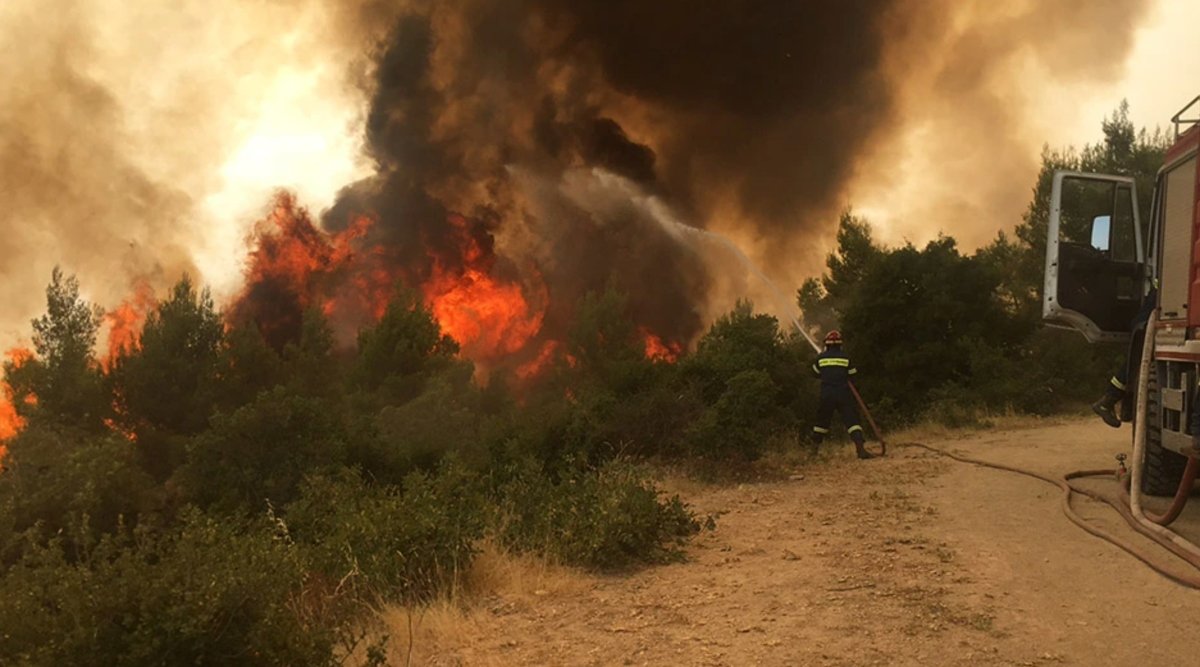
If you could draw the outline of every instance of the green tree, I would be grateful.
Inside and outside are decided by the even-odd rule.
[[[859,294],[842,317],[847,337],[846,350],[864,372],[861,383],[872,395],[889,397],[904,418],[918,415],[933,390],[948,383],[971,382],[971,341],[978,341],[1001,350],[1014,343],[1013,330],[1002,303],[996,298],[997,278],[981,261],[960,254],[952,237],[941,237],[920,250],[910,244],[885,253],[863,276]]]
[[[709,458],[735,457],[752,460],[757,457],[770,434],[785,431],[795,426],[798,412],[810,408],[811,384],[804,374],[805,362],[797,353],[806,349],[783,337],[775,317],[754,312],[751,302],[741,300],[732,311],[719,318],[699,341],[695,353],[681,361],[680,371],[687,380],[697,387],[704,407],[688,430],[690,451]]]
[[[351,378],[354,385],[361,389],[379,391],[406,400],[418,394],[429,371],[445,366],[457,353],[460,347],[453,339],[441,333],[440,328],[431,311],[424,306],[419,295],[414,290],[400,289],[389,304],[384,315],[377,325],[362,331],[358,339],[358,356]]]
[[[319,309],[310,309],[304,313],[299,340],[285,345],[283,356],[283,370],[293,391],[304,395],[332,397],[339,393],[341,378],[335,354],[334,334],[324,314]]]
[[[118,355],[110,374],[118,401],[120,419],[135,436],[145,464],[155,475],[164,476],[182,461],[182,437],[199,433],[206,427],[218,403],[217,385],[223,325],[207,289],[198,292],[186,274],[172,289],[170,297],[149,314],[136,344]]]
[[[317,399],[296,395],[281,386],[261,394],[251,403],[229,414],[220,414],[214,417],[211,428],[190,439],[187,444],[187,463],[179,469],[177,476],[190,499],[206,507],[215,505],[221,509],[255,512],[265,510],[268,501],[279,507],[294,499],[304,475],[341,464],[345,458],[345,430],[337,413]]]
[[[585,383],[595,384],[613,391],[632,391],[644,381],[651,364],[646,358],[644,341],[629,314],[627,296],[611,284],[602,292],[588,292],[579,304],[567,340],[567,352],[575,361],[575,372],[571,374],[574,384]]]
[[[235,325],[226,332],[224,344],[221,349],[219,362],[220,376],[218,393],[221,411],[232,411],[253,401],[258,394],[280,384],[284,380],[283,363],[278,354],[268,343],[256,326],[252,324]]]
[[[80,558],[105,535],[115,533],[121,525],[134,526],[143,514],[158,506],[154,482],[138,464],[134,451],[127,440],[116,434],[94,434],[59,426],[32,424],[10,441],[6,468],[0,476],[0,511],[11,523],[3,527],[15,534],[33,530],[26,538],[38,541],[53,538],[61,540],[71,559]],[[11,561],[11,554],[0,554],[0,564]]]
[[[856,297],[856,291],[872,265],[883,255],[884,251],[874,240],[871,228],[867,220],[846,210],[839,219],[836,250],[828,256],[826,261],[827,271],[820,279],[809,278],[797,292],[797,302],[807,327],[822,331],[838,327],[843,314]]]
[[[215,386],[220,348],[223,340],[223,325],[207,289],[197,292],[189,277],[185,276],[173,288],[170,297],[148,315],[137,344],[119,355],[112,371],[125,417],[136,430],[146,424],[158,430],[181,434],[194,434],[206,427],[215,403]]]
[[[4,365],[5,378],[13,390],[14,405],[18,412],[32,424],[41,422],[81,428],[93,432],[104,430],[103,421],[111,412],[111,398],[104,385],[102,373],[93,353],[103,312],[80,297],[78,280],[73,276],[67,276],[56,266],[46,291],[47,312],[32,322],[35,356],[22,362],[6,361]]]

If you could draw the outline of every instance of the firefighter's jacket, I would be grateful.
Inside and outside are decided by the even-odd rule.
[[[841,346],[830,346],[818,356],[811,368],[813,375],[821,379],[821,394],[837,394],[849,392],[849,381],[858,371],[846,354],[842,351]]]

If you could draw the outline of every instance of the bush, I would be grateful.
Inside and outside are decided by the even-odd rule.
[[[268,500],[280,506],[296,498],[299,485],[306,474],[340,464],[345,458],[345,434],[335,405],[312,398],[293,395],[281,386],[261,394],[251,403],[228,415],[217,415],[209,430],[193,438],[188,444],[188,461],[178,474],[190,498],[205,507],[216,505],[226,510],[262,511]]]
[[[482,510],[474,482],[452,469],[434,476],[410,475],[402,488],[370,485],[348,469],[338,473],[310,478],[305,482],[300,499],[288,506],[285,516],[288,533],[305,550],[315,571],[321,574],[327,586],[351,591],[356,599],[372,602],[382,600],[426,600],[451,587],[460,572],[469,566],[475,554],[474,544],[482,535]]]
[[[84,561],[70,562],[60,542],[31,546],[24,557],[0,582],[0,664],[101,665],[193,664],[197,665],[330,664],[335,640],[329,619],[306,616],[302,598],[305,571],[297,549],[276,538],[263,522],[241,527],[218,522],[193,510],[184,513],[178,531],[164,536],[142,529],[118,538],[106,538]]]
[[[557,480],[543,474],[535,462],[527,461],[497,472],[493,480],[493,496],[495,529],[502,543],[517,550],[545,553],[568,564],[600,569],[613,569],[671,560],[680,556],[679,545],[698,530],[698,524],[686,505],[676,496],[664,500],[658,490],[638,468],[621,461],[610,462],[596,471],[578,470]]]
[[[749,461],[759,458],[766,440],[782,420],[778,415],[780,410],[775,404],[780,390],[764,370],[747,370],[739,373],[732,378],[716,403],[707,409],[690,431],[690,441],[693,454],[710,459],[725,459],[734,458]]]
[[[6,518],[10,534],[22,533],[32,528],[40,536],[64,535],[63,547],[72,557],[98,541],[102,535],[114,533],[122,523],[133,525],[142,514],[157,505],[157,495],[153,480],[138,466],[132,445],[119,435],[97,436],[67,427],[31,426],[12,440],[4,471],[0,476],[0,510]],[[14,554],[0,554],[0,563],[9,562]]]
[[[399,483],[410,473],[417,470],[432,470],[449,454],[461,451],[478,442],[481,417],[471,404],[477,390],[471,386],[470,374],[441,373],[429,379],[422,393],[404,404],[386,406],[375,412],[372,418],[360,423],[361,433],[355,436],[351,456],[354,463],[363,467],[376,481]]]

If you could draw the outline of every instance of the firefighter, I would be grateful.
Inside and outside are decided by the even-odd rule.
[[[865,448],[865,436],[859,421],[856,403],[850,385],[850,378],[858,372],[842,349],[843,340],[840,332],[835,330],[827,333],[824,340],[825,351],[819,354],[812,367],[813,374],[821,380],[819,407],[813,431],[813,440],[818,446],[829,432],[833,412],[837,411],[855,445],[857,457],[861,459],[874,458]]]
[[[1129,409],[1123,410],[1123,414],[1119,417],[1114,408],[1117,404],[1124,401],[1127,408],[1129,404],[1125,399],[1130,395],[1129,383],[1135,380],[1137,375],[1136,366],[1140,361],[1143,342],[1138,336],[1138,331],[1144,327],[1157,305],[1157,280],[1155,280],[1151,289],[1144,298],[1139,312],[1131,324],[1131,331],[1134,335],[1126,361],[1110,379],[1104,395],[1092,405],[1092,409],[1110,427],[1119,428],[1123,420],[1130,421]]]

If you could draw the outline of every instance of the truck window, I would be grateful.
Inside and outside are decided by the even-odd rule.
[[[1112,259],[1116,261],[1127,262],[1134,262],[1138,261],[1136,245],[1135,226],[1132,199],[1129,193],[1129,188],[1123,185],[1116,188],[1116,199],[1114,203],[1111,243]]]

